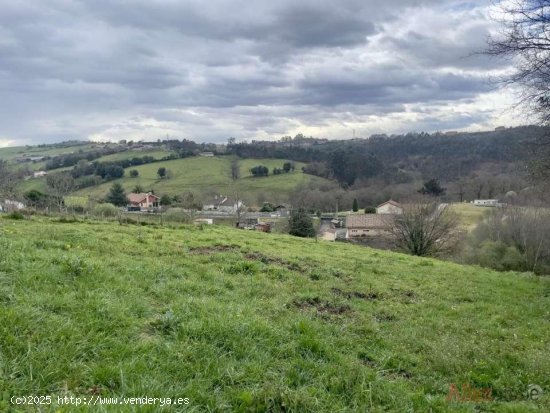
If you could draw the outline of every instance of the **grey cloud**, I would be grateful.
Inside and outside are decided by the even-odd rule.
[[[328,0],[235,1],[165,1],[137,0],[132,2],[59,0],[35,1],[5,3],[0,10],[0,86],[4,98],[0,104],[0,140],[54,140],[131,132],[188,133],[199,131],[205,139],[222,139],[222,134],[252,137],[256,134],[284,133],[301,126],[336,128],[345,122],[403,113],[405,105],[457,102],[472,100],[491,90],[485,71],[501,68],[501,64],[478,56],[468,56],[482,48],[491,24],[483,13],[483,6],[454,0],[344,0],[336,3]],[[467,127],[473,118],[465,116],[456,121]],[[441,12],[447,13],[448,25],[439,22]]]

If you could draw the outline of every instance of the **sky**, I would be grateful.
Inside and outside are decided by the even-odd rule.
[[[135,0],[119,1],[97,0],[0,0],[0,146],[57,142],[70,139],[98,140],[186,138],[201,142],[225,142],[231,136],[238,140],[271,139],[301,133],[322,138],[337,139],[414,131],[483,130],[526,123],[511,107],[515,97],[507,90],[500,90],[495,80],[509,70],[510,62],[482,55],[488,35],[499,30],[490,1],[422,0],[254,0]]]

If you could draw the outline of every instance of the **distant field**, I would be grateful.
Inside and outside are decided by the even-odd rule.
[[[94,221],[67,223],[37,217],[18,221],[0,218],[0,412],[93,412],[316,412],[488,412],[517,413],[550,411],[550,318],[550,279],[527,274],[505,273],[339,243],[328,243],[217,226],[146,227]],[[189,405],[181,409],[156,406],[46,406],[42,409],[17,408],[9,403],[10,397],[27,395],[91,397],[189,397]],[[539,385],[545,392],[537,401],[526,397],[529,384]],[[454,401],[447,400],[454,385],[459,393]],[[489,396],[489,401],[475,401],[480,394]]]
[[[460,225],[465,229],[469,231],[473,229],[478,223],[482,221],[485,216],[487,216],[492,208],[477,207],[469,203],[453,203],[451,206],[452,211],[454,211],[458,216],[460,221]]]
[[[126,168],[126,176],[129,170],[134,169],[139,170],[139,177],[135,178],[125,177],[115,182],[121,182],[127,191],[131,191],[138,183],[146,190],[153,189],[156,193],[176,195],[188,191],[205,194],[211,193],[232,194],[237,192],[249,202],[256,203],[259,197],[266,200],[283,200],[300,184],[317,178],[302,173],[301,168],[304,164],[296,162],[296,169],[293,173],[257,178],[252,177],[248,169],[259,164],[269,167],[270,171],[275,167],[282,167],[284,160],[264,159],[248,159],[241,161],[241,178],[235,181],[231,180],[231,157],[227,156],[217,157],[197,157],[173,160]],[[74,194],[80,196],[103,197],[107,194],[113,182],[109,182],[94,187],[83,189]],[[159,179],[157,172],[160,167],[164,167],[171,171],[172,177],[168,179]]]

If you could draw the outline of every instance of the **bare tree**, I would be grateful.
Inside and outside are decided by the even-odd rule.
[[[240,178],[240,167],[239,163],[238,158],[234,158],[231,162],[231,176],[232,180],[236,180]]]
[[[0,198],[12,198],[16,197],[17,193],[17,189],[18,185],[22,178],[21,174],[17,172],[10,169],[6,161],[0,160]]]
[[[48,187],[50,194],[52,195],[59,210],[62,211],[64,206],[64,197],[71,192],[74,187],[74,179],[67,173],[57,173],[53,174],[47,175],[46,179],[46,183]]]
[[[446,204],[440,204],[436,202],[420,202],[404,206],[403,214],[388,218],[390,230],[393,239],[397,246],[413,255],[422,256],[435,256],[441,254],[450,250],[453,246],[458,225],[458,220]]]
[[[499,7],[502,14],[499,19],[504,29],[499,36],[493,37],[489,40],[488,54],[513,59],[516,69],[513,74],[502,79],[505,84],[519,86],[521,90],[520,102],[528,107],[538,118],[542,124],[548,125],[550,121],[550,0],[510,0],[506,2],[500,2]],[[546,133],[543,137],[537,140],[532,146],[536,161],[532,165],[532,171],[542,180],[550,176],[550,134]]]

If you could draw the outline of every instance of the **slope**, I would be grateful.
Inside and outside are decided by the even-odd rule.
[[[549,411],[549,396],[527,401],[525,393],[530,383],[549,389],[550,280],[524,274],[504,273],[352,246],[216,227],[139,227],[89,221],[66,223],[35,218],[30,221],[0,220],[0,359],[2,363],[0,411],[8,409],[11,395],[72,395],[80,397],[189,397],[188,411],[287,411],[310,412],[355,411],[486,411],[509,412]],[[491,402],[450,402],[446,400],[450,386],[491,390]],[[135,412],[135,406],[101,406],[105,412]],[[88,407],[62,406],[54,411],[98,411]],[[158,406],[141,406],[139,412],[165,411]]]

